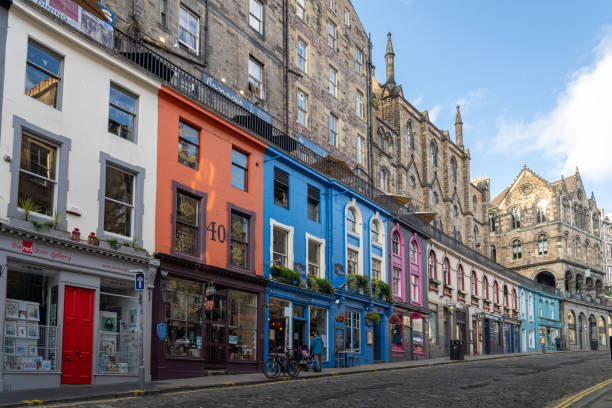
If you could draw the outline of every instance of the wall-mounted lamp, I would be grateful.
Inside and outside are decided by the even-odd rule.
[[[225,84],[226,83],[226,79],[227,78],[223,77],[221,78],[221,82]]]
[[[163,44],[167,41],[166,40],[165,37],[161,36],[159,38],[159,42]]]
[[[340,299],[337,299],[333,302],[337,305],[341,304],[340,303]],[[1,277],[1,273],[0,275]]]

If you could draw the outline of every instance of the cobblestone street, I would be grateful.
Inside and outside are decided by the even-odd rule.
[[[553,355],[540,355],[485,361],[475,361],[466,363],[313,379],[273,382],[261,385],[192,391],[138,398],[69,404],[73,407],[116,408],[121,407],[175,407],[188,408],[211,407],[377,407],[544,407],[612,377],[612,366],[609,353],[561,353]]]

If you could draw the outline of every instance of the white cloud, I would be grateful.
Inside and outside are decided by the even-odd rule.
[[[433,124],[436,120],[440,115],[444,108],[442,105],[436,105],[428,111],[429,115],[429,119]]]
[[[484,100],[489,94],[487,90],[483,88],[479,88],[469,92],[464,96],[457,99],[455,104],[460,106],[462,114],[471,112],[481,107]]]
[[[549,161],[548,167],[552,167],[551,174],[573,174],[577,165],[584,177],[596,181],[603,181],[612,175],[612,29],[608,28],[603,31],[602,39],[594,51],[595,58],[593,63],[578,70],[571,75],[563,91],[557,99],[555,107],[550,111],[530,121],[519,121],[503,118],[499,119],[499,130],[493,143],[497,150],[519,154],[532,152],[540,153],[542,158]]]

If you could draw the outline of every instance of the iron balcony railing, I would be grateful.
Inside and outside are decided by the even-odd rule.
[[[406,207],[356,174],[352,170],[332,159],[322,156],[243,107],[230,96],[225,95],[210,86],[134,38],[116,28],[114,30],[113,48],[111,49],[81,33],[55,16],[45,11],[29,0],[30,4],[40,12],[47,15],[68,29],[76,32],[88,39],[94,44],[123,59],[145,71],[171,88],[244,129],[310,167],[341,183],[387,209],[399,219],[459,253],[478,262],[496,272],[508,275],[529,285],[550,292],[552,288],[540,285],[493,261],[489,258],[459,242],[432,226]]]

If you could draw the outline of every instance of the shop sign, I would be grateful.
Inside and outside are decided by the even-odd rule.
[[[206,300],[205,305],[205,310],[208,311],[213,311],[215,308],[215,304],[214,300]]]
[[[421,319],[421,314],[417,312],[413,312],[410,317],[414,320]]]
[[[236,335],[229,335],[229,340],[228,338],[229,344],[236,345],[238,344],[238,336]]]
[[[216,288],[214,286],[210,285],[206,287],[205,291],[205,295],[206,297],[210,297],[214,296],[216,292]]]
[[[410,326],[410,317],[406,315],[404,315],[403,318],[403,325],[406,326]]]
[[[157,333],[160,340],[163,341],[166,339],[167,333],[167,325],[164,323],[159,323],[157,326]]]

